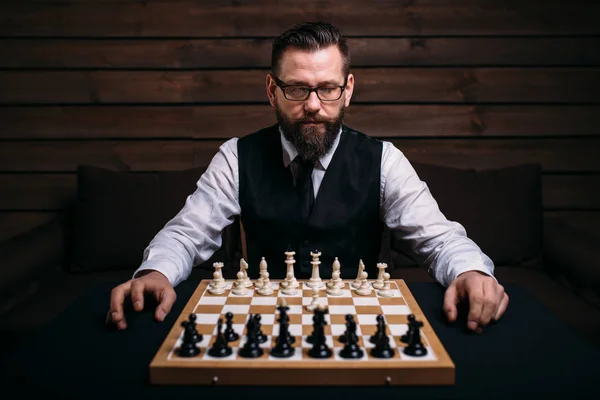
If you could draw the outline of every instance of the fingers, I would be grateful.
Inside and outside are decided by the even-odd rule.
[[[174,290],[169,286],[165,286],[160,293],[159,304],[157,307],[155,314],[155,317],[157,320],[162,322],[166,316],[170,311],[176,299],[176,294]]]
[[[502,294],[500,302],[498,308],[494,317],[494,320],[499,320],[505,312],[508,306],[509,302],[509,298],[507,294],[503,291],[502,290]]]
[[[457,305],[459,301],[458,297],[457,284],[451,284],[447,289],[444,296],[444,305],[443,307],[447,318],[450,323],[455,322],[457,317]]]
[[[116,325],[118,329],[126,329],[127,325],[124,315],[123,306],[125,298],[129,293],[131,289],[131,284],[128,282],[114,288],[111,293],[109,315],[110,320]]]
[[[497,293],[498,293],[498,286],[495,282],[490,279],[483,280],[482,290],[483,288],[483,305],[480,317],[479,318],[479,326],[483,327],[487,326],[495,315],[498,307],[500,298]]]
[[[498,320],[505,311],[508,305],[508,297],[504,291],[503,286],[499,285],[496,281],[489,278],[484,278],[474,284],[470,285],[467,290],[469,294],[470,307],[467,324],[468,328],[478,333],[482,332],[484,328],[492,322]]]
[[[471,330],[476,331],[480,325],[480,321],[482,313],[484,306],[484,301],[483,288],[479,285],[478,285],[469,291],[469,312],[467,320],[467,327]]]
[[[144,294],[145,286],[142,280],[134,280],[131,285],[131,298],[133,306],[136,311],[141,311],[144,306]]]

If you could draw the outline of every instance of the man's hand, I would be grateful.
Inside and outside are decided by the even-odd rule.
[[[136,311],[142,311],[144,307],[144,295],[147,293],[152,294],[157,301],[158,305],[155,311],[155,318],[162,322],[171,309],[176,299],[176,294],[173,287],[165,276],[159,272],[155,271],[149,271],[143,275],[128,281],[114,288],[111,293],[110,304],[110,309],[107,315],[107,323],[112,322],[121,330],[126,329],[127,325],[124,313],[123,305],[126,297],[131,295],[131,300]]]
[[[504,313],[509,303],[509,297],[505,292],[503,286],[499,285],[493,278],[483,273],[476,271],[468,271],[458,276],[450,285],[445,292],[444,303],[444,310],[450,322],[454,322],[457,317],[457,304],[465,300],[469,300],[469,311],[467,319],[467,327],[472,330],[480,334],[490,322],[499,320]]]

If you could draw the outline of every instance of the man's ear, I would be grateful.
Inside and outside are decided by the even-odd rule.
[[[345,106],[348,107],[353,93],[354,83],[354,78],[353,74],[349,74],[345,90]]]
[[[275,105],[275,92],[277,88],[277,86],[271,74],[267,74],[266,79],[266,89],[270,104],[274,107]]]

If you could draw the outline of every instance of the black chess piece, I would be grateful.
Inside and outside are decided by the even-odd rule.
[[[409,314],[407,318],[408,318],[408,320],[407,327],[408,325],[407,333],[401,336],[400,340],[404,343],[409,343],[410,339],[414,332],[415,315],[413,314]]]
[[[258,325],[256,320],[253,315],[250,315],[247,322],[246,327],[246,341],[243,347],[239,350],[238,354],[242,357],[247,358],[256,358],[261,356],[264,354],[264,350],[259,346],[259,342],[257,337],[258,331]]]
[[[291,346],[292,343],[290,339],[289,326],[289,319],[287,316],[286,312],[289,308],[285,306],[279,306],[278,309],[280,310],[279,327],[279,334],[276,340],[276,345],[271,350],[270,354],[276,357],[283,358],[287,358],[293,356],[295,353],[295,348]]]
[[[370,342],[374,344],[378,342],[385,333],[385,322],[384,317],[382,314],[378,314],[376,318],[377,322],[377,329],[375,333],[369,338]]]
[[[231,342],[235,341],[239,338],[239,334],[233,330],[233,313],[229,312],[228,311],[225,315],[226,321],[226,328],[224,332],[225,339],[229,342]]]
[[[386,359],[394,356],[395,352],[390,343],[390,338],[386,332],[386,327],[385,323],[382,319],[377,321],[381,324],[381,330],[376,339],[375,347],[371,349],[371,354],[373,357]]]
[[[257,339],[260,344],[265,343],[268,339],[268,338],[262,331],[261,326],[261,318],[262,318],[260,314],[255,314],[253,318],[255,319],[256,323],[256,331]]]
[[[362,358],[364,354],[363,350],[358,346],[358,337],[356,334],[356,324],[352,318],[347,318],[345,340],[344,342],[345,344],[339,354],[343,358],[351,359],[355,359]]]
[[[223,333],[222,328],[223,323],[222,318],[219,318],[217,326],[216,338],[211,348],[208,350],[208,354],[212,357],[216,357],[221,358],[226,357],[232,354],[232,348],[228,346],[228,343]]]
[[[411,324],[412,333],[409,336],[409,341],[407,346],[403,350],[404,354],[415,357],[421,357],[426,356],[428,352],[426,348],[423,344],[421,340],[420,329],[424,324],[420,321],[413,320]]]
[[[345,317],[346,323],[346,330],[338,339],[339,342],[341,343],[345,343],[347,339],[349,331],[348,327],[349,329],[350,324],[354,323],[354,319],[352,315],[351,314],[347,314]]]
[[[180,357],[193,357],[198,355],[202,351],[195,345],[202,339],[198,339],[197,333],[195,327],[195,318],[186,321],[182,321],[181,325],[184,329],[183,337],[182,342],[177,352]]]
[[[307,343],[314,344],[315,328],[317,327],[322,325],[320,324],[325,324],[325,322],[324,313],[318,313],[314,311],[317,309],[313,310],[313,330],[310,335],[308,335],[305,339]]]
[[[313,318],[314,324],[314,328],[312,338],[312,348],[308,350],[308,355],[313,358],[328,358],[332,356],[333,352],[326,343],[326,338],[324,330],[326,323],[324,316],[327,312],[327,309],[321,306],[317,306],[314,311],[315,317]]]

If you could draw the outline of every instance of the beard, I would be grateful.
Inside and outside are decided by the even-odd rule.
[[[305,114],[301,119],[295,120],[288,118],[283,112],[277,103],[275,107],[277,119],[285,138],[291,142],[297,150],[300,157],[306,161],[315,162],[321,157],[329,152],[339,132],[342,125],[345,112],[345,105],[342,103],[338,116],[333,119],[324,119],[316,115]],[[310,122],[319,124],[311,126],[305,124]]]

